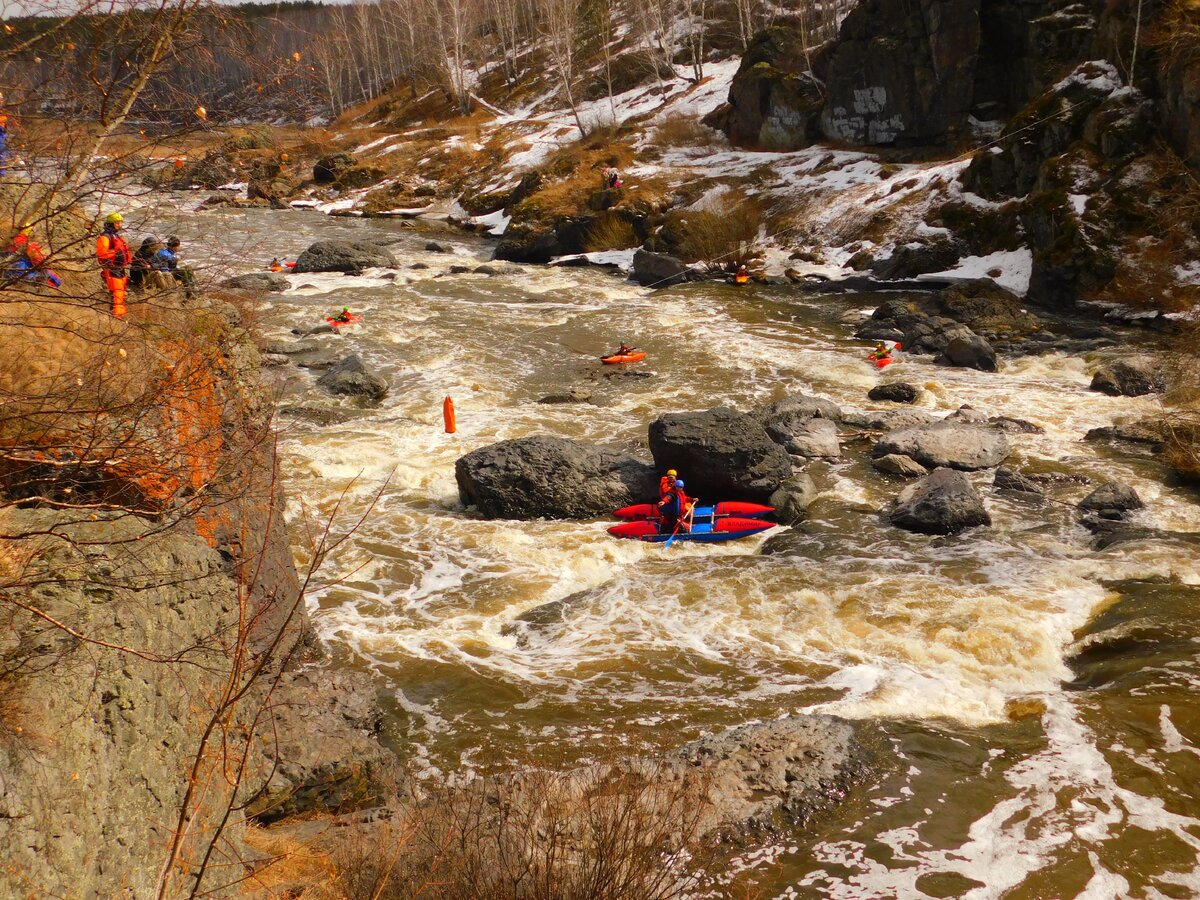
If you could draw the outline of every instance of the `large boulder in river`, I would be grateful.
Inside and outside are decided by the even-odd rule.
[[[785,433],[774,432],[770,426],[767,430],[770,436],[781,444],[790,454],[808,458],[838,458],[841,454],[836,423],[828,419],[812,418]]]
[[[722,406],[702,412],[663,415],[651,424],[649,430],[650,449],[659,468],[676,468],[686,481],[688,494],[711,500],[740,499],[765,502],[773,492],[792,473],[792,463],[786,451],[776,443],[754,417]]]
[[[868,392],[868,398],[875,401],[882,401],[911,404],[917,400],[921,390],[914,385],[903,382],[892,382],[877,385]]]
[[[1138,356],[1106,363],[1099,368],[1094,375],[1090,387],[1094,390],[1114,396],[1140,396],[1165,390],[1165,374],[1162,362],[1154,357],[1146,356]]]
[[[358,272],[364,269],[373,267],[396,268],[398,264],[393,255],[383,247],[374,243],[362,241],[335,241],[319,241],[313,244],[300,255],[293,270],[295,273],[316,272]]]
[[[954,333],[948,341],[944,353],[948,361],[955,366],[970,368],[987,372],[998,372],[997,358],[995,351],[987,340],[974,333]]]
[[[475,506],[485,517],[527,520],[542,518],[587,518],[608,514],[619,507],[652,500],[656,495],[657,480],[653,466],[628,455],[589,443],[551,436],[535,436],[501,442],[477,449],[456,460],[455,473],[462,503]]]
[[[685,283],[695,278],[695,273],[686,265],[675,257],[639,249],[634,256],[632,273],[635,280],[643,287],[663,287]]]
[[[818,492],[815,484],[808,474],[801,472],[786,479],[769,497],[768,504],[775,509],[774,518],[782,524],[791,525],[803,521],[806,517],[808,508],[816,497]]]
[[[901,429],[884,435],[873,447],[871,456],[882,457],[891,454],[905,455],[930,468],[943,467],[964,470],[992,468],[1003,462],[1010,452],[1010,445],[1005,435],[997,431],[949,422],[941,422],[932,426]]]
[[[287,278],[282,274],[271,272],[260,272],[258,273],[248,273],[232,277],[223,281],[221,286],[238,290],[244,290],[268,292],[283,292],[290,286]]]
[[[316,383],[333,394],[363,397],[376,401],[380,400],[387,394],[389,387],[387,381],[367,367],[356,353],[329,368]]]
[[[901,491],[888,515],[892,524],[909,531],[928,534],[954,534],[974,526],[992,524],[981,497],[963,473],[941,467],[920,480],[907,486]]]

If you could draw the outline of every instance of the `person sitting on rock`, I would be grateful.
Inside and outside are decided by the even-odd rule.
[[[140,290],[151,282],[150,274],[153,269],[153,260],[155,255],[163,246],[155,236],[147,236],[143,241],[137,251],[133,253],[129,268],[129,274],[128,287],[135,290]]]
[[[40,246],[33,239],[33,223],[27,220],[22,223],[19,230],[10,243],[4,255],[5,278],[39,282],[45,281],[55,287],[61,287],[62,283],[56,273],[45,267],[46,255]]]
[[[689,500],[684,490],[685,485],[682,479],[677,479],[666,497],[660,500],[658,505],[660,512],[659,533],[664,534],[673,534],[681,528],[687,531],[690,527],[689,517],[694,504]]]

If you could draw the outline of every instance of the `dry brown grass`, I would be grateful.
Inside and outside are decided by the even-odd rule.
[[[697,119],[679,114],[675,114],[668,117],[654,128],[654,143],[661,147],[708,147],[722,143],[722,135],[703,124]]]
[[[630,222],[618,216],[609,215],[599,219],[590,229],[585,244],[585,249],[589,252],[629,249],[639,245],[641,240]]]
[[[746,263],[758,254],[756,243],[765,218],[761,203],[752,198],[740,201],[727,199],[712,210],[683,211],[671,215],[668,226],[678,237],[676,251],[684,261],[704,263],[715,270]]]

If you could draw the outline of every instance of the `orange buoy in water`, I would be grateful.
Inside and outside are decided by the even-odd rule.
[[[456,416],[454,404],[452,398],[448,396],[444,398],[443,407],[443,414],[446,433],[451,434],[456,433]]]

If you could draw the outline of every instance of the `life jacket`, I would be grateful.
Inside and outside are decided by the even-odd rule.
[[[23,262],[31,268],[38,268],[45,260],[45,255],[38,244],[30,240],[28,235],[19,233],[14,238],[6,256],[6,261],[10,263]]]
[[[675,478],[671,476],[663,476],[660,478],[659,491],[659,495],[660,501],[670,494],[674,488],[674,484]]]
[[[123,278],[127,276],[126,268],[131,264],[132,255],[127,244],[119,234],[106,230],[97,239],[96,249],[97,257],[102,269],[115,278]]]

